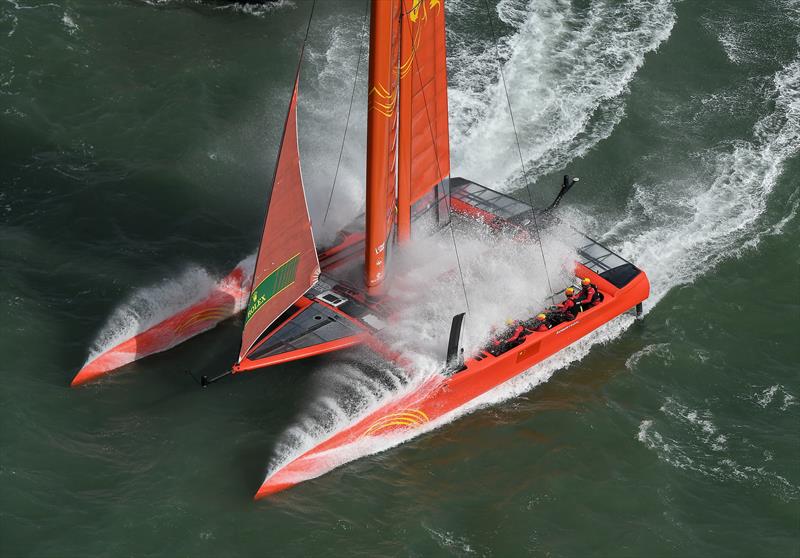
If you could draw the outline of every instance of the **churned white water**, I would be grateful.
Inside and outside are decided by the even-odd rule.
[[[449,35],[455,54],[450,64],[450,107],[454,173],[488,185],[518,187],[521,170],[506,93],[507,89],[524,159],[531,178],[565,167],[568,162],[583,155],[598,142],[608,136],[624,114],[624,98],[629,83],[643,63],[646,54],[656,49],[670,34],[676,16],[670,0],[638,0],[622,3],[592,2],[582,10],[565,0],[526,1],[502,0],[493,18],[513,27],[516,32],[499,40],[500,64],[488,28],[485,40],[477,41],[470,35],[458,36]],[[454,11],[476,8],[459,1]],[[505,79],[505,89],[500,78],[500,65]]]
[[[756,245],[763,234],[774,234],[774,227],[762,222],[768,201],[787,160],[800,152],[800,60],[795,60],[774,74],[769,93],[775,109],[756,122],[750,139],[723,143],[712,149],[694,155],[699,164],[689,176],[654,185],[636,184],[628,205],[626,217],[602,236],[618,248],[623,256],[634,261],[647,272],[653,286],[647,308],[651,308],[673,287],[688,283],[720,262]],[[787,205],[786,218],[792,218],[798,209],[796,198]]]

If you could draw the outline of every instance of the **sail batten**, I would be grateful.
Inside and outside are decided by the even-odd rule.
[[[298,75],[295,81],[275,170],[262,237],[256,261],[253,282],[248,301],[239,357],[240,362],[270,325],[316,283],[320,270],[304,189],[300,164],[297,128]]]

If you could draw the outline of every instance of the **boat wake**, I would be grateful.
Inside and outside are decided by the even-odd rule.
[[[640,422],[637,439],[649,449],[654,451],[660,459],[679,469],[690,470],[701,475],[720,481],[730,481],[765,487],[782,501],[789,502],[800,498],[800,488],[783,476],[768,470],[767,464],[774,459],[771,452],[742,437],[740,431],[725,432],[716,424],[712,412],[704,409],[692,409],[675,399],[668,397],[659,410],[662,414],[656,419],[647,419]],[[729,446],[734,446],[735,451],[730,451]],[[738,456],[735,461],[730,455]]]
[[[797,188],[790,196],[785,211],[776,224],[764,219],[770,196],[777,184],[785,163],[800,151],[800,58],[775,73],[771,80],[770,100],[774,103],[774,111],[755,122],[751,139],[725,142],[713,149],[694,154],[695,168],[689,176],[654,185],[637,184],[627,208],[627,216],[601,238],[616,247],[622,256],[632,258],[647,271],[651,281],[650,309],[674,287],[689,283],[721,262],[754,248],[765,235],[780,233],[784,225],[796,216],[800,199]]]
[[[293,8],[297,5],[291,0],[274,0],[266,2],[262,1],[232,0],[217,0],[213,1],[205,0],[139,0],[143,3],[158,7],[178,7],[182,5],[189,6],[205,7],[210,9],[228,11],[257,16],[264,16],[278,10],[286,8]]]
[[[646,56],[668,38],[676,19],[671,0],[638,0],[622,3],[590,2],[588,7],[580,8],[565,0],[501,0],[494,16],[514,31],[500,40],[501,62],[525,162],[531,179],[561,169],[609,135],[624,115],[627,87]],[[454,168],[458,174],[497,189],[506,182],[506,189],[519,188],[521,172],[504,86],[500,79],[496,53],[488,25],[481,36],[464,27],[486,19],[483,4],[463,1],[449,4],[449,39],[454,55],[449,58],[450,114]]]

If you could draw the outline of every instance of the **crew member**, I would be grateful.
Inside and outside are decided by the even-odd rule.
[[[599,291],[595,285],[591,283],[590,279],[587,277],[582,279],[582,286],[581,291],[577,297],[576,304],[581,310],[585,310],[595,305],[599,300]]]
[[[547,315],[543,313],[539,313],[534,319],[530,327],[531,331],[540,332],[546,331],[552,327]]]
[[[576,290],[572,287],[568,287],[565,291],[566,300],[556,307],[557,311],[561,313],[570,315],[572,320],[580,310],[576,303],[577,299]]]
[[[525,333],[525,329],[521,324],[510,319],[506,320],[506,329],[493,340],[488,351],[496,356],[523,342]]]
[[[516,322],[516,325],[511,332],[511,336],[506,339],[506,343],[512,345],[517,344],[522,342],[524,338],[524,328],[522,324]],[[514,326],[515,322],[510,320],[506,323],[511,327]]]

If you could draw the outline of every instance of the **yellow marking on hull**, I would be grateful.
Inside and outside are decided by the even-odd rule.
[[[402,412],[385,416],[378,420],[373,424],[377,424],[383,421],[389,420],[402,419],[411,420],[416,422],[423,423],[428,422],[428,418],[422,414],[418,414],[410,412]]]
[[[378,432],[394,426],[416,427],[429,422],[429,417],[422,411],[415,409],[405,409],[405,410],[387,415],[377,420],[371,425],[367,429],[362,435],[362,437],[374,434]]]
[[[229,316],[229,312],[223,308],[213,308],[211,309],[204,310],[191,315],[177,326],[175,328],[175,333],[180,333],[192,326],[200,322],[214,320],[219,321],[228,317]]]

